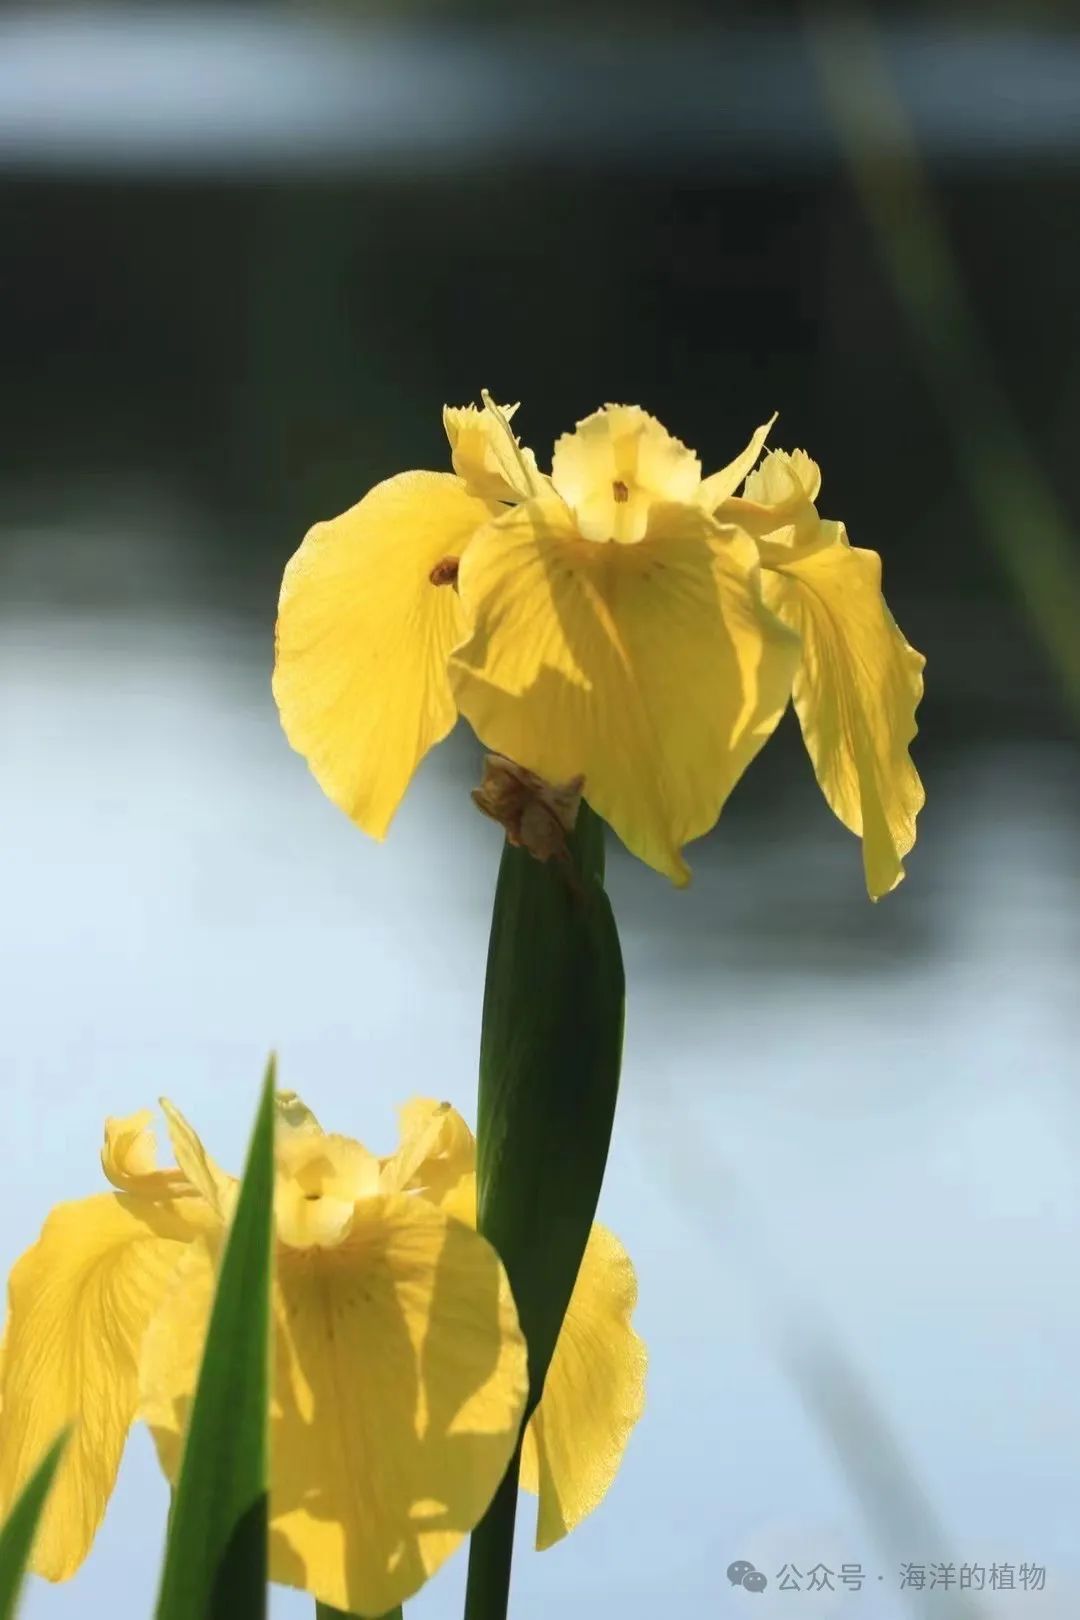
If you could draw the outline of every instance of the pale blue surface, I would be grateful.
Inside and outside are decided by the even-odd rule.
[[[696,884],[684,895],[616,853],[610,879],[628,961],[630,1008],[624,1089],[602,1212],[635,1257],[642,1291],[637,1322],[652,1351],[648,1409],[605,1508],[556,1551],[518,1560],[515,1620],[553,1615],[900,1616],[894,1559],[876,1551],[870,1523],[791,1378],[790,1364],[818,1333],[831,1335],[868,1385],[950,1533],[955,1559],[1047,1564],[1048,1591],[987,1601],[984,1614],[1057,1620],[1080,1613],[1080,1313],[1076,1277],[1080,1216],[1080,1121],[1076,1111],[1075,760],[1047,744],[970,753],[933,773],[920,846],[904,889],[874,909],[860,892],[857,848],[821,807],[804,770],[791,780],[791,810],[735,821],[696,861]],[[0,1267],[6,1270],[55,1200],[96,1191],[102,1117],[172,1095],[225,1164],[238,1165],[266,1050],[277,1046],[284,1083],[302,1090],[325,1122],[387,1148],[394,1103],[413,1091],[449,1096],[471,1115],[482,976],[499,834],[467,806],[477,751],[460,735],[424,769],[384,847],[368,843],[324,800],[280,735],[268,691],[269,630],[204,611],[80,612],[50,604],[44,536],[8,552],[6,610],[0,608],[0,690],[5,762],[0,828],[6,868],[0,963],[5,992],[5,1173],[0,1192]],[[144,1617],[151,1607],[166,1498],[146,1436],[137,1434],[95,1551],[71,1589],[32,1584],[25,1617]],[[887,1579],[860,1595],[748,1594],[726,1587],[725,1565],[745,1555],[774,1575],[782,1562],[858,1560]],[[418,1620],[460,1614],[463,1555],[408,1610]],[[132,591],[139,545],[104,564]],[[306,1599],[278,1593],[274,1617],[310,1615]],[[923,1612],[961,1617],[959,1601],[936,1594]],[[913,1544],[898,1555],[930,1562],[950,1550]]]

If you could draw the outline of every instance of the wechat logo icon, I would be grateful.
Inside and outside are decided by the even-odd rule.
[[[736,1560],[728,1566],[727,1576],[732,1586],[740,1586],[748,1592],[757,1593],[764,1591],[768,1583],[766,1576],[747,1560]]]

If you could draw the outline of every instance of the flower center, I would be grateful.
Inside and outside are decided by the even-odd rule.
[[[615,480],[612,485],[612,493],[614,501],[621,504],[628,502],[629,497],[629,490],[627,484],[621,480]]]

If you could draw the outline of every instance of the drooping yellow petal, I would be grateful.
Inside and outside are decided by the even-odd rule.
[[[915,712],[922,695],[924,658],[907,643],[888,610],[881,593],[881,564],[877,553],[850,547],[840,525],[830,525],[834,542],[783,561],[778,551],[763,578],[767,599],[781,617],[801,636],[803,652],[792,695],[804,737],[824,797],[840,820],[863,840],[863,859],[868,892],[874,900],[893,889],[904,876],[903,860],[914,844],[916,817],[926,797],[907,748],[916,734]]]
[[[555,445],[552,467],[552,482],[561,499],[573,510],[581,537],[594,541],[639,542],[647,532],[650,508],[654,503],[694,501],[700,483],[701,467],[697,456],[673,436],[654,418],[636,406],[608,405],[578,423],[573,433],[563,435]]]
[[[633,1266],[619,1241],[605,1227],[594,1224],[546,1379],[541,1402],[529,1423],[523,1442],[521,1485],[539,1496],[536,1545],[541,1551],[563,1537],[600,1504],[618,1470],[632,1429],[643,1412],[646,1348],[630,1324],[638,1293]]]
[[[646,1349],[630,1324],[638,1293],[633,1267],[619,1240],[602,1225],[593,1226],[545,1383],[541,1404],[525,1429],[520,1485],[539,1495],[536,1545],[541,1549],[551,1546],[600,1504],[620,1465],[629,1436],[643,1409]],[[475,1142],[464,1120],[448,1105],[415,1098],[401,1110],[404,1142],[436,1144],[431,1157],[422,1159],[415,1171],[415,1183],[445,1211],[470,1225],[476,1226]]]
[[[527,1379],[525,1348],[505,1273],[489,1244],[421,1198],[395,1196],[362,1202],[346,1242],[333,1249],[280,1250],[274,1292],[275,1350],[271,1434],[271,1578],[304,1589],[339,1609],[378,1616],[411,1596],[480,1519],[510,1460],[524,1407]],[[143,1413],[151,1424],[166,1473],[175,1477],[213,1289],[213,1263],[207,1250],[192,1250],[180,1281],[147,1336],[143,1361]]]
[[[457,715],[446,672],[447,653],[465,632],[465,620],[454,584],[459,561],[472,535],[498,508],[467,493],[457,477],[427,472],[407,472],[382,483],[346,513],[312,528],[285,570],[280,599],[273,689],[288,740],[305,758],[324,792],[371,836],[383,837],[420,759],[451,730]]]
[[[776,419],[776,412],[768,422],[758,427],[744,450],[729,464],[702,481],[698,489],[696,499],[707,511],[714,512],[724,502],[734,495],[740,484],[749,477],[761,453],[768,434]]]
[[[31,1567],[54,1581],[71,1576],[85,1557],[105,1510],[137,1402],[137,1365],[144,1334],[178,1262],[206,1222],[199,1219],[200,1204],[189,1198],[174,1203],[109,1193],[57,1207],[47,1220],[37,1243],[23,1255],[12,1271],[0,1392],[0,1517],[6,1512],[62,1426],[73,1424],[71,1437],[45,1508]]]
[[[484,390],[482,408],[444,406],[443,423],[451,447],[453,468],[471,493],[483,499],[514,503],[540,493],[544,481],[538,471],[532,451],[520,445],[509,424],[518,408],[518,404],[498,406]]]
[[[579,538],[571,515],[559,501],[549,499],[520,506],[477,534],[463,561],[459,582],[463,601],[476,628],[450,662],[458,704],[485,745],[554,783],[585,776],[584,796],[636,855],[680,884],[689,880],[681,846],[711,829],[730,790],[775,726],[789,698],[798,644],[760,601],[754,542],[732,529],[722,529],[698,506],[653,505],[646,538],[635,546],[599,545]]]

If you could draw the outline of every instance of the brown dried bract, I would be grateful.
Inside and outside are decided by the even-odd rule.
[[[554,785],[502,755],[488,754],[485,758],[484,776],[480,786],[472,791],[473,801],[481,811],[502,825],[511,844],[526,849],[536,860],[570,862],[567,836],[575,825],[585,780],[582,774],[563,785]]]

